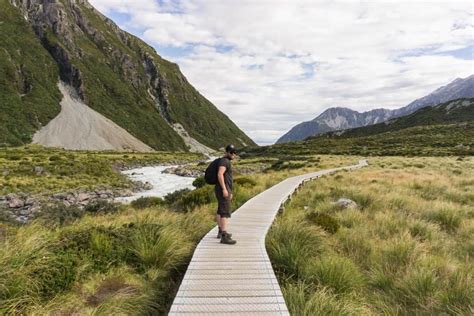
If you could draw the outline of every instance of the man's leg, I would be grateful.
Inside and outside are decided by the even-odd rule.
[[[225,217],[221,217],[221,226],[220,226],[222,231],[226,231],[227,233],[228,229],[229,223],[229,218]]]
[[[219,230],[223,229],[222,228],[221,223],[221,216],[218,214],[216,214],[216,222],[218,226]]]

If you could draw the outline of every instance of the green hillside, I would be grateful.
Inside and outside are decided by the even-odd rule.
[[[155,149],[164,150],[187,150],[186,144],[171,126],[176,123],[183,125],[190,135],[202,143],[215,149],[232,142],[239,146],[256,144],[224,114],[192,87],[180,71],[178,66],[163,59],[148,44],[121,30],[110,20],[102,15],[85,1],[78,2],[66,0],[45,4],[55,10],[38,10],[40,1],[15,1],[23,5],[16,8],[6,0],[0,0],[0,9],[4,23],[0,24],[1,46],[14,51],[16,47],[28,46],[31,53],[42,56],[49,64],[41,63],[33,56],[18,56],[9,52],[11,64],[20,64],[24,61],[31,64],[28,80],[35,78],[43,83],[46,91],[50,91],[47,98],[37,96],[35,105],[44,125],[58,113],[60,96],[56,87],[58,77],[76,89],[77,93],[86,104],[125,129],[131,134]],[[28,143],[40,124],[27,123],[29,119],[16,115],[15,105],[9,100],[20,94],[11,88],[1,95],[7,100],[1,103],[8,117],[18,117],[14,128],[2,121],[0,128],[6,131],[5,136],[0,136],[0,142],[9,145]],[[0,80],[11,81],[7,70],[2,66]],[[24,36],[7,39],[12,28]],[[31,26],[22,18],[21,14],[28,15]],[[24,135],[12,140],[11,133]],[[24,107],[25,115],[31,115],[29,109]],[[48,109],[54,106],[55,112]]]
[[[430,107],[423,108],[412,114],[378,124],[341,131],[331,132],[307,138],[303,141],[286,143],[257,148],[247,148],[246,154],[251,156],[256,155],[288,156],[318,154],[343,154],[382,156],[388,155],[423,156],[468,155],[474,155],[474,99],[459,99]]]
[[[0,144],[17,145],[30,142],[33,132],[56,116],[60,110],[60,92],[56,86],[59,73],[55,62],[43,47],[31,28],[18,11],[5,0],[0,0],[0,128]]]
[[[387,132],[369,136],[345,138],[339,137],[330,137],[326,135],[311,138],[305,141],[280,144],[264,147],[250,149],[246,150],[248,155],[270,155],[274,156],[289,155],[328,154],[339,154],[343,155],[347,154],[377,156],[393,156],[397,155],[412,156],[438,156],[461,155],[474,155],[474,121],[444,125],[433,125],[412,127],[392,132]]]

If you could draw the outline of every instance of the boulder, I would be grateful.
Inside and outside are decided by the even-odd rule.
[[[13,197],[15,198],[11,198],[8,202],[8,206],[11,208],[20,208],[24,206],[24,201],[17,197]]]
[[[33,205],[36,201],[36,199],[32,197],[28,197],[25,202],[25,205],[29,205],[27,206]]]
[[[91,197],[92,196],[88,193],[79,193],[77,196],[77,201],[81,203],[82,205],[82,202],[90,199]]]
[[[345,198],[340,198],[339,200],[334,203],[338,205],[339,206],[345,208],[356,208],[358,207],[357,203],[352,200]]]
[[[38,175],[40,175],[44,173],[44,168],[40,166],[36,166],[35,168],[34,166],[34,172]]]
[[[53,194],[51,197],[54,199],[58,200],[62,200],[66,199],[67,195],[66,193],[55,193],[57,194]]]

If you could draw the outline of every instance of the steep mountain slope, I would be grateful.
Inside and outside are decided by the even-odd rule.
[[[459,77],[447,85],[439,88],[428,95],[424,97],[418,99],[412,102],[403,108],[397,109],[393,111],[393,117],[401,116],[409,114],[423,107],[436,105],[442,103],[453,100],[461,98],[474,98],[474,74],[468,77],[463,79]]]
[[[377,109],[361,113],[347,108],[336,107],[328,109],[311,121],[301,123],[297,125],[279,139],[276,143],[281,143],[298,140],[302,140],[308,137],[326,132],[375,124],[385,121],[392,118],[410,114],[421,108],[461,98],[474,98],[474,74],[464,79],[459,78],[445,86],[439,88],[428,95],[412,102],[406,106],[395,110],[381,109]]]
[[[320,115],[312,121],[300,123],[294,127],[287,133],[280,138],[276,143],[283,143],[296,140],[301,140],[311,136],[331,131],[350,128],[378,123],[390,118],[390,111],[383,109],[377,109],[370,111],[361,113],[347,108],[339,107],[334,107],[326,110]]]
[[[60,107],[61,94],[57,87],[59,72],[57,65],[48,52],[44,49],[28,24],[17,9],[10,5],[7,0],[0,0],[0,144],[19,145],[31,141],[31,135],[42,125],[47,123],[59,113]]]
[[[203,145],[217,149],[231,142],[238,146],[255,145],[231,120],[191,86],[180,71],[178,66],[163,59],[147,44],[135,37],[121,30],[110,20],[98,12],[85,0],[60,0],[56,1],[38,0],[0,0],[1,12],[5,9],[11,11],[17,10],[17,20],[22,14],[31,26],[44,51],[48,52],[56,64],[44,69],[56,68],[56,73],[64,83],[74,88],[76,94],[82,102],[112,121],[146,144],[155,149],[178,150],[188,150],[188,139],[182,136],[175,130],[176,126],[182,126],[190,138]],[[48,82],[47,90],[55,92],[56,102],[59,103],[61,97],[56,86],[57,82]],[[15,143],[0,137],[0,142],[13,145],[25,142],[25,139],[17,139]],[[45,119],[34,126],[26,133],[30,139],[32,130],[49,122]],[[38,76],[36,72],[31,72],[32,77]],[[4,24],[9,23],[2,23],[0,27],[3,33]],[[42,108],[41,99],[37,107]]]

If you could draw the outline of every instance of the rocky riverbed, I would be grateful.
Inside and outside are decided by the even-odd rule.
[[[24,223],[32,218],[46,206],[61,203],[67,206],[76,206],[82,208],[92,202],[99,200],[103,200],[111,202],[117,197],[131,196],[136,192],[151,189],[152,185],[147,182],[134,182],[132,189],[119,189],[101,188],[94,190],[81,189],[55,193],[50,195],[18,193],[11,193],[4,196],[0,196],[0,216],[20,222]]]

